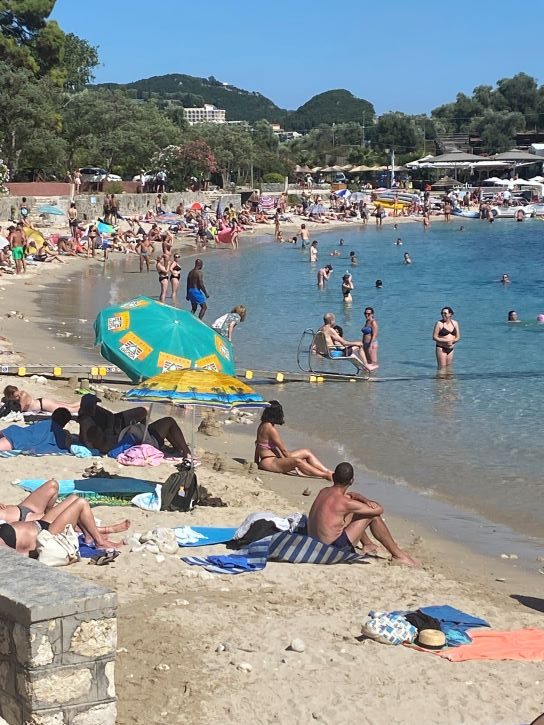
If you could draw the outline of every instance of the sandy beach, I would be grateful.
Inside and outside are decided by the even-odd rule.
[[[542,691],[542,663],[508,661],[452,663],[431,654],[361,639],[361,626],[369,610],[415,609],[430,604],[449,604],[485,619],[497,630],[541,627],[544,608],[544,578],[537,573],[517,569],[515,561],[481,556],[439,537],[412,521],[386,514],[387,522],[399,543],[423,564],[419,569],[391,566],[385,557],[362,564],[321,566],[269,563],[263,572],[234,576],[214,575],[180,561],[181,552],[158,561],[154,553],[126,552],[111,566],[100,568],[81,563],[72,566],[71,572],[117,590],[119,635],[116,677],[120,723],[209,723],[217,720],[242,723],[347,723],[354,720],[371,725],[431,723],[489,725],[528,723],[544,710]],[[215,438],[196,433],[195,443],[203,465],[198,469],[199,482],[229,504],[224,508],[198,507],[192,514],[147,513],[133,507],[97,507],[94,514],[106,524],[128,516],[135,531],[143,532],[156,526],[195,525],[238,526],[249,512],[268,509],[281,514],[308,510],[321,482],[252,471],[254,426],[229,425]],[[0,284],[5,310],[22,313],[0,319],[0,334],[8,339],[2,361],[81,363],[74,341],[51,335],[46,309],[41,308],[39,289],[66,274],[76,283],[89,261],[77,259],[19,279],[3,277]],[[78,478],[90,461],[69,457],[23,457],[1,460],[0,502],[19,502],[22,495],[11,482],[25,478]],[[61,380],[42,384],[25,380],[24,387],[34,393],[75,402],[74,389]],[[162,482],[174,469],[170,463],[139,470],[143,479]],[[111,474],[128,471],[109,458],[100,461]],[[304,652],[286,651],[295,637],[304,640]],[[190,417],[180,422],[187,435],[190,430]],[[21,381],[3,376],[1,386]],[[198,555],[212,554],[212,548],[200,548]],[[312,224],[312,232],[328,227]],[[272,225],[256,232],[272,233]],[[313,495],[301,495],[308,486]],[[184,253],[195,254],[189,245]]]

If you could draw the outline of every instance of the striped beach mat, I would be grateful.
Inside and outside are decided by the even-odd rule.
[[[224,574],[236,574],[264,569],[268,560],[295,563],[324,564],[353,563],[368,563],[363,556],[323,543],[313,537],[286,531],[254,542],[244,549],[240,549],[236,555],[226,556],[191,557],[182,557],[182,560],[191,565],[200,566],[213,573]]]

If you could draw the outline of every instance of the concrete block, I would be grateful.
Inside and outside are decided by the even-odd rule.
[[[40,667],[52,664],[60,664],[62,659],[62,634],[61,619],[43,621],[26,627],[18,623],[13,625],[13,638],[17,660],[23,667]]]
[[[20,688],[19,692],[21,697],[26,700],[26,705],[34,711],[59,706],[92,703],[97,702],[96,672],[94,662],[86,666],[78,665],[79,666],[60,667],[27,672],[24,681],[19,680]]]

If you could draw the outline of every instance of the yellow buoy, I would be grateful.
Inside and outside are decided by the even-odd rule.
[[[92,367],[90,372],[91,376],[97,377],[99,373],[98,368],[98,367]]]
[[[19,367],[18,370],[18,376],[24,377],[26,374],[26,368],[24,367]]]
[[[284,380],[284,375],[281,371],[276,374],[276,378],[275,378],[277,382],[283,382]]]
[[[98,371],[99,376],[105,377],[107,375],[107,371],[106,367],[100,367]]]
[[[253,371],[249,370],[246,370],[245,374],[245,378],[249,380],[253,379]]]
[[[311,375],[309,378],[309,382],[313,383],[317,382],[317,377],[315,375]]]
[[[60,367],[54,367],[53,371],[53,375],[56,377],[60,377],[62,374],[62,368]]]

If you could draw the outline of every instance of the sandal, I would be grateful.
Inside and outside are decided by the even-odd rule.
[[[114,561],[119,556],[121,552],[114,549],[108,549],[103,553],[90,557],[89,564],[93,564],[97,566],[103,566],[108,565]]]

